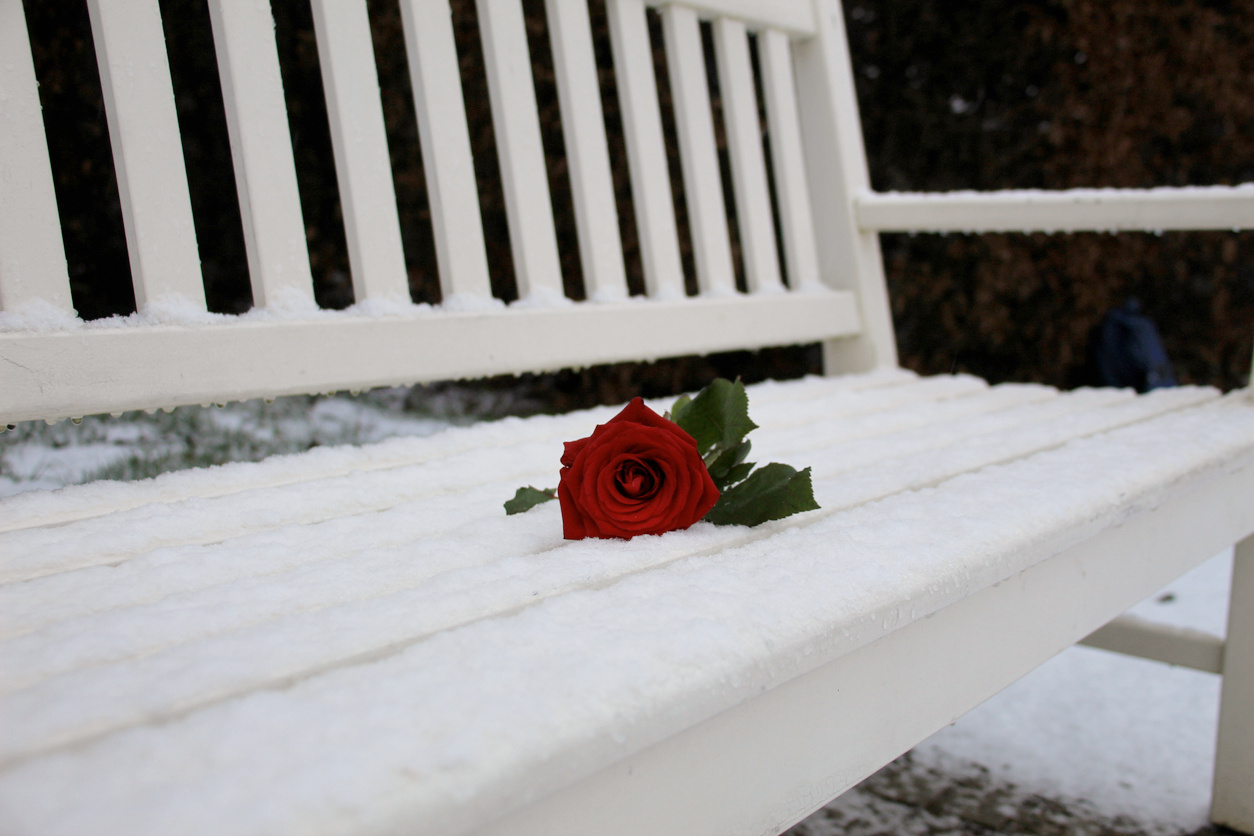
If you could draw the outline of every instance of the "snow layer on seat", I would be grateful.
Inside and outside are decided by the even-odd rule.
[[[820,511],[753,529],[709,526],[629,541],[563,541],[556,503],[507,519],[499,506],[519,483],[554,483],[561,441],[585,435],[614,409],[454,431],[408,442],[407,455],[389,466],[374,449],[340,451],[333,474],[321,477],[296,460],[234,468],[243,488],[223,490],[221,473],[186,474],[177,495],[160,493],[122,512],[0,533],[6,584],[0,587],[0,817],[18,832],[359,832],[407,823],[421,832],[444,832],[542,795],[1025,568],[1208,472],[1253,465],[1254,407],[1247,399],[1189,388],[1138,397],[1108,389],[1061,394],[1039,386],[988,386],[969,378],[896,377],[774,383],[752,389],[755,459],[813,466]],[[82,491],[39,497],[53,520],[59,498],[80,503]],[[210,534],[212,519],[238,520],[237,535]],[[155,524],[169,533],[139,535],[135,526]],[[155,488],[116,486],[132,499]],[[298,477],[275,485],[267,468]]]

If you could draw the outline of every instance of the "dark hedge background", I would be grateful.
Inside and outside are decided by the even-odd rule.
[[[1232,184],[1254,180],[1254,4],[1213,0],[1006,0],[955,4],[935,0],[848,0],[845,5],[873,184],[878,190]],[[1134,295],[1157,322],[1180,379],[1232,388],[1248,380],[1254,325],[1254,233],[883,236],[902,365],[925,373],[968,371],[988,378],[1076,385],[1084,381],[1087,334],[1106,310]],[[134,310],[118,200],[85,4],[24,1],[32,32],[76,307],[88,319]],[[247,310],[251,298],[206,0],[161,0],[210,308],[224,313]],[[326,307],[344,307],[353,301],[308,0],[278,0],[274,9],[317,299]],[[397,0],[369,0],[412,296],[419,302],[440,299]],[[523,383],[558,409],[698,387],[714,375],[791,376],[818,368],[813,346],[527,376]],[[473,1],[452,2],[495,293],[508,301],[516,295]],[[542,0],[525,0],[566,288],[577,299],[583,291]],[[633,293],[643,289],[602,0],[593,0],[592,11],[628,271]],[[681,227],[683,205],[663,57],[656,56]],[[693,276],[690,246],[683,236],[686,271]]]

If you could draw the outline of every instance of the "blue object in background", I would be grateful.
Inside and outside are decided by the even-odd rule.
[[[1177,385],[1174,373],[1157,328],[1152,320],[1142,313],[1139,301],[1133,297],[1122,305],[1108,311],[1090,335],[1089,348],[1089,362],[1094,383],[1101,386],[1133,388],[1142,393],[1155,389]]]

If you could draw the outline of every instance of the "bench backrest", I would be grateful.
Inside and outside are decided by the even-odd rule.
[[[837,3],[703,1],[661,8],[699,293],[686,296],[645,4],[640,0],[608,0],[607,10],[647,295],[629,299],[587,5],[581,0],[549,0],[546,8],[588,302],[573,303],[564,296],[522,7],[519,0],[482,0],[477,8],[520,301],[506,307],[492,297],[454,35],[447,0],[402,0],[401,5],[443,300],[436,308],[411,305],[365,0],[315,0],[312,4],[356,304],[345,312],[319,311],[315,303],[271,13],[253,0],[214,0],[210,5],[255,305],[247,316],[207,314],[163,29],[156,0],[90,0],[89,7],[118,179],[138,316],[85,326],[74,315],[31,54],[20,0],[0,3],[0,108],[0,303],[5,331],[0,337],[0,422],[416,382],[864,335],[860,366],[895,362],[875,237],[858,234],[846,195],[867,181]],[[746,290],[736,289],[700,25],[712,20]],[[760,76],[773,154],[765,156],[754,75]],[[758,41],[760,74],[751,63],[749,33]],[[766,166],[775,184],[774,212]]]
[[[1254,224],[1254,192],[1247,190],[890,195],[871,193],[839,0],[696,0],[686,3],[605,0],[646,294],[629,298],[587,4],[582,0],[545,0],[587,302],[565,298],[521,0],[478,0],[478,16],[519,301],[506,307],[492,295],[449,0],[400,0],[443,302],[435,307],[411,304],[365,0],[313,0],[312,5],[356,305],[344,312],[317,309],[270,7],[252,0],[209,0],[255,308],[241,316],[208,314],[158,0],[88,0],[139,314],[85,325],[74,313],[31,50],[21,0],[0,0],[0,354],[0,422],[331,391],[822,340],[829,373],[895,365],[896,355],[877,236],[883,230],[1235,228]],[[660,7],[698,292],[687,296],[645,5]],[[730,159],[732,201],[725,201],[711,109],[709,78],[716,78]],[[729,204],[743,264],[745,289],[734,283]],[[716,61],[707,69],[700,21],[710,20]]]

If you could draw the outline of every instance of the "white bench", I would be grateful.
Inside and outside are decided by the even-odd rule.
[[[437,309],[410,305],[364,2],[313,2],[357,305],[343,313],[315,308],[269,10],[253,0],[210,0],[257,310],[241,317],[207,315],[156,0],[90,0],[140,315],[87,325],[74,316],[21,2],[0,1],[0,423],[385,385],[821,340],[828,377],[752,387],[755,456],[812,467],[821,510],[752,529],[708,526],[630,541],[563,541],[555,504],[507,519],[500,506],[518,484],[553,484],[563,441],[585,436],[614,409],[491,423],[409,440],[13,497],[0,503],[0,827],[6,833],[656,833],[777,833],[1212,553],[1238,542],[1227,643],[1116,622],[1090,641],[1224,673],[1212,818],[1254,834],[1254,407],[1249,392],[1056,390],[949,377],[921,379],[897,368],[877,235],[882,230],[1225,228],[1254,226],[1250,189],[886,196],[869,190],[840,9],[834,0],[703,0],[661,6],[700,294],[685,297],[643,0],[607,0],[648,296],[628,299],[586,8],[577,0],[547,2],[588,303],[564,300],[519,1],[481,0],[478,6],[521,302],[507,307],[491,298],[452,32],[445,0],[401,0],[444,302]],[[735,289],[698,19],[712,18],[748,293]],[[773,155],[763,158],[747,31],[756,36]],[[772,165],[783,255],[777,252],[766,165]]]

